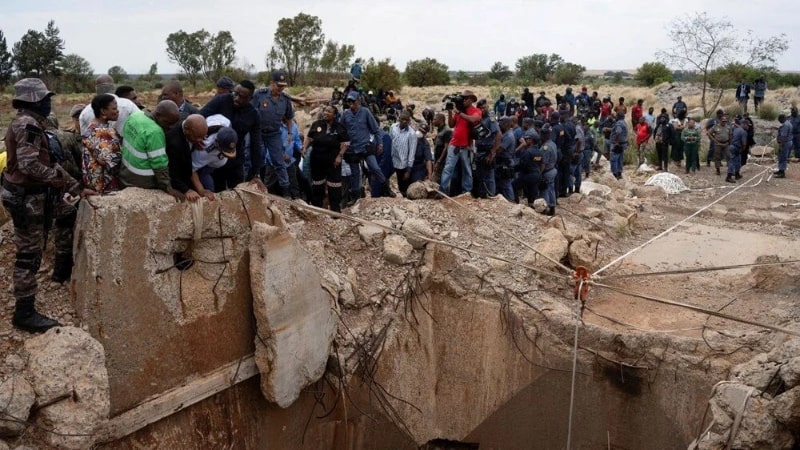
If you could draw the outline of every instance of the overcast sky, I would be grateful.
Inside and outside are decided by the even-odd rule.
[[[791,48],[777,60],[780,70],[800,70],[800,3],[796,0],[715,0],[647,2],[624,0],[585,0],[577,1],[503,0],[499,1],[455,0],[330,0],[326,1],[204,0],[119,1],[93,0],[68,1],[58,0],[3,0],[0,28],[6,36],[9,48],[29,29],[43,31],[50,19],[54,20],[66,44],[65,53],[76,53],[89,60],[96,74],[104,72],[111,66],[120,65],[129,73],[144,73],[156,61],[160,73],[176,73],[179,68],[167,59],[165,41],[168,34],[182,29],[190,33],[202,28],[213,33],[228,29],[236,40],[237,57],[261,70],[265,69],[264,56],[271,46],[278,20],[302,12],[320,17],[326,38],[356,46],[356,56],[379,59],[389,57],[402,72],[408,60],[432,57],[449,66],[451,70],[486,71],[498,60],[512,68],[518,58],[535,53],[557,53],[566,60],[583,65],[589,69],[632,69],[655,59],[654,52],[670,45],[665,28],[676,15],[706,10],[713,17],[725,17],[744,31],[750,29],[762,37],[786,33]]]

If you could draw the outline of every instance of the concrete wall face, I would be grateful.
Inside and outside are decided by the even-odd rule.
[[[208,372],[252,352],[255,329],[249,279],[248,248],[251,223],[257,221],[282,226],[264,198],[243,192],[227,192],[217,196],[217,201],[177,204],[167,195],[157,191],[127,189],[118,195],[92,199],[93,207],[82,208],[78,218],[75,260],[72,285],[74,306],[82,325],[104,346],[110,383],[112,416],[133,406],[145,399],[174,387],[190,377]],[[176,252],[192,258],[195,263],[187,270],[181,271],[173,266]]]

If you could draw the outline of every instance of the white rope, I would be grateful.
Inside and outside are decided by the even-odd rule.
[[[579,330],[581,322],[581,312],[583,307],[583,303],[581,300],[578,304],[578,309],[576,313],[576,322],[574,339],[573,356],[572,374],[570,396],[569,414],[568,419],[568,430],[566,450],[570,450],[571,446],[571,440],[572,424],[574,401],[575,386],[577,366],[578,344]],[[581,279],[578,290],[578,296],[582,291],[584,280]]]
[[[701,208],[686,218],[678,222],[653,238],[622,255],[612,261],[601,268],[594,272],[593,276],[596,276],[615,264],[634,253],[649,245],[658,239],[670,233],[684,223],[695,217],[712,206],[718,203],[737,191],[742,188],[747,186],[748,183],[765,173],[768,169],[767,169],[757,174],[742,184],[736,187],[716,200]]]

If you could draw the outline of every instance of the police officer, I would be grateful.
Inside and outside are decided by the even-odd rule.
[[[285,153],[282,140],[281,125],[283,123],[291,131],[294,114],[291,102],[291,98],[283,91],[287,85],[286,73],[277,70],[272,76],[270,86],[259,90],[254,93],[251,101],[259,116],[261,131],[261,138],[267,154],[266,156],[267,164],[273,168],[277,177],[284,198],[290,198],[290,185],[287,170],[288,157]],[[252,173],[247,175],[247,179],[252,179]],[[292,135],[290,132],[287,139],[291,140]]]
[[[543,162],[544,156],[542,151],[538,146],[540,138],[538,134],[533,130],[527,130],[523,137],[524,142],[517,147],[518,159],[518,164],[515,168],[519,175],[514,182],[515,193],[521,189],[527,200],[529,206],[532,207],[534,202],[539,196],[539,187],[542,182]]]
[[[486,136],[475,140],[476,153],[475,158],[475,178],[476,182],[474,186],[476,198],[484,198],[496,195],[495,164],[495,157],[500,149],[502,138],[502,134],[498,123],[490,117],[488,103],[485,98],[477,102],[477,106],[481,111],[481,125],[489,132]]]
[[[741,155],[746,148],[747,142],[747,123],[737,118],[734,122],[734,126],[730,143],[728,148],[729,158],[727,170],[726,182],[735,183],[735,181],[743,177],[740,175],[741,161]]]
[[[555,212],[556,201],[555,184],[557,173],[556,167],[558,158],[558,152],[557,147],[551,137],[553,130],[550,124],[544,124],[540,131],[541,135],[541,139],[544,143],[541,148],[543,161],[542,159],[544,181],[546,182],[546,188],[544,194],[544,198],[549,208],[545,211],[545,215],[553,216]]]
[[[513,186],[514,176],[514,169],[515,151],[517,144],[513,126],[515,121],[508,117],[502,117],[498,122],[502,136],[501,141],[500,149],[495,158],[495,170],[497,189],[498,193],[503,195],[509,201],[515,201],[515,190]]]
[[[798,158],[800,161],[800,116],[798,113],[798,109],[796,106],[792,106],[790,110],[790,115],[787,119],[790,123],[792,127],[792,145],[795,158]]]
[[[86,195],[97,194],[90,190],[81,190],[79,183],[51,158],[48,141],[44,131],[44,123],[51,110],[51,98],[53,94],[39,78],[25,78],[14,84],[15,95],[11,105],[18,111],[5,136],[8,164],[2,178],[2,203],[11,215],[14,227],[14,241],[16,248],[16,257],[13,274],[16,305],[12,323],[15,327],[32,332],[41,332],[60,324],[56,321],[38,313],[35,309],[35,297],[37,290],[36,274],[39,270],[49,228],[55,217],[55,231],[56,261],[54,267],[56,281],[68,279],[72,266],[72,235],[75,208],[70,202]]]
[[[780,114],[777,119],[781,125],[777,131],[777,137],[776,139],[779,145],[778,164],[778,171],[774,173],[776,178],[785,178],[785,173],[787,166],[789,156],[792,146],[792,137],[793,131],[791,122],[787,118],[785,114]]]
[[[730,143],[732,131],[728,124],[728,118],[723,115],[709,133],[709,135],[713,143],[714,159],[717,176],[721,174],[720,168],[723,156],[727,156],[728,147]]]
[[[628,145],[628,130],[625,121],[625,114],[621,111],[616,114],[617,119],[612,128],[610,137],[611,143],[611,170],[616,179],[622,179],[623,163],[623,154]]]

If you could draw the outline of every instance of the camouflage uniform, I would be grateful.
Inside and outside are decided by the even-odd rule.
[[[14,283],[14,295],[17,302],[13,322],[15,326],[31,331],[43,331],[59,323],[35,313],[34,300],[37,289],[36,274],[40,266],[46,234],[51,224],[51,219],[55,219],[54,235],[56,251],[56,263],[54,269],[54,279],[62,281],[70,277],[72,262],[72,232],[75,216],[75,207],[63,201],[63,196],[67,192],[74,196],[80,196],[80,185],[59,165],[51,161],[50,149],[44,129],[45,118],[29,108],[52,96],[40,79],[28,78],[15,83],[14,107],[19,110],[5,136],[5,143],[8,154],[8,165],[2,177],[2,203],[11,215],[14,226],[14,240],[17,250],[13,275]]]

